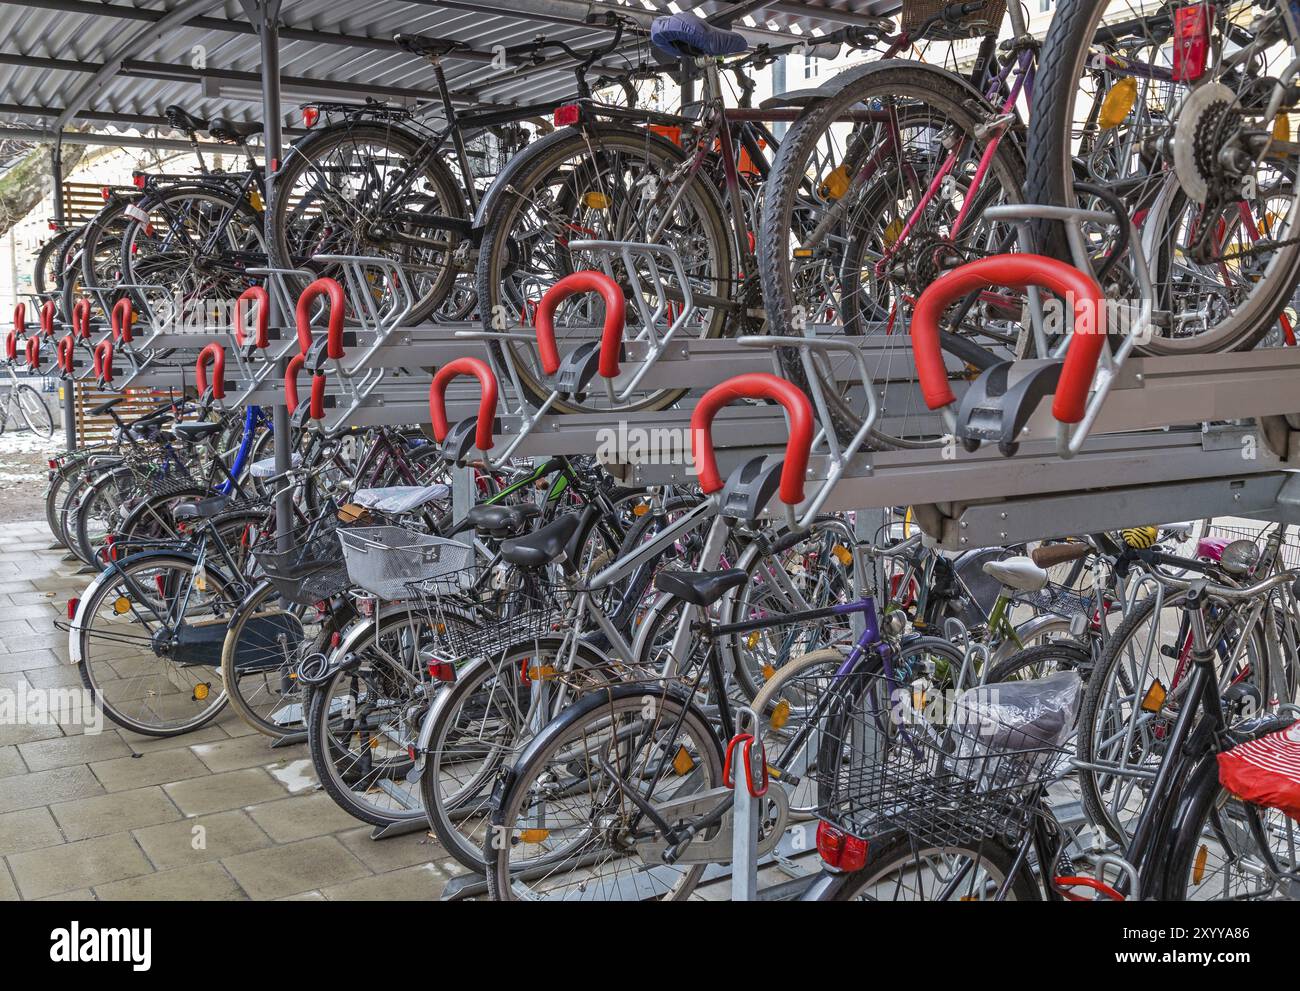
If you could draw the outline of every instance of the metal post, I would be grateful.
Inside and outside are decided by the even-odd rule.
[[[60,390],[65,442],[65,450],[70,451],[77,449],[76,410],[75,402],[76,380],[70,376],[63,380]],[[65,219],[63,196],[63,170],[61,148],[61,139],[55,141],[51,149],[51,163],[53,218],[55,227],[61,232]],[[66,318],[70,321],[72,315],[67,313]]]
[[[273,233],[270,220],[276,193],[273,187],[274,176],[282,151],[281,91],[278,23],[282,0],[245,0],[245,7],[255,18],[261,44],[264,153],[267,194],[265,201],[265,233],[268,243]],[[281,402],[273,408],[274,450],[276,473],[282,476],[292,468],[291,427],[287,407]],[[275,499],[278,540],[281,550],[290,550],[293,518],[290,481],[285,477],[279,484]],[[269,324],[274,327],[282,327],[289,316],[280,312],[277,294],[269,293]],[[283,360],[277,372],[281,382],[288,364]]]

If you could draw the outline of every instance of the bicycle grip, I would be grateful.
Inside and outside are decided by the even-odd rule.
[[[40,341],[39,337],[32,337],[27,339],[26,344],[26,361],[27,367],[31,370],[36,371],[40,371]]]
[[[1046,545],[1040,545],[1031,552],[1030,557],[1034,564],[1044,569],[1057,565],[1081,559],[1088,556],[1091,552],[1091,548],[1088,544],[1080,542],[1071,542]]]
[[[73,332],[79,337],[86,339],[90,338],[91,303],[89,299],[81,298],[73,306],[72,318]]]
[[[224,347],[217,342],[208,343],[200,352],[196,362],[195,372],[196,386],[200,396],[207,394],[209,387],[207,371],[210,363],[213,371],[213,379],[211,386],[213,399],[225,399],[224,380],[224,366],[225,362]]]
[[[429,409],[435,439],[440,443],[444,440],[449,430],[445,402],[446,388],[453,379],[460,376],[472,376],[478,380],[481,392],[477,419],[475,444],[481,452],[490,450],[494,446],[493,427],[498,395],[498,384],[489,366],[480,359],[472,357],[462,357],[447,363],[437,370],[431,382],[429,393]]]
[[[236,300],[235,307],[233,332],[239,346],[243,347],[245,343],[245,328],[247,320],[248,304],[254,304],[254,319],[255,327],[254,346],[259,349],[265,349],[269,344],[268,330],[269,312],[269,295],[263,286],[252,286],[242,292]]]
[[[99,342],[93,350],[93,361],[92,365],[94,373],[98,381],[111,384],[114,376],[112,360],[114,349],[113,340],[109,337]]]
[[[601,377],[614,378],[620,373],[619,359],[625,323],[625,300],[621,289],[613,279],[601,272],[589,270],[572,273],[555,283],[542,297],[535,316],[535,326],[538,342],[538,349],[543,371],[550,376],[558,370],[560,360],[554,330],[554,315],[560,304],[571,296],[591,292],[598,292],[605,302],[605,317],[602,331],[598,370]]]
[[[127,298],[122,298],[115,303],[111,312],[111,325],[113,338],[124,343],[131,343],[133,339],[132,331],[135,316],[131,301]]]
[[[329,298],[326,353],[329,358],[337,360],[344,357],[343,336],[345,297],[343,287],[333,278],[323,277],[311,283],[299,297],[296,307],[296,322],[300,353],[305,355],[312,346],[312,332],[310,314],[310,304],[323,294]]]
[[[1061,261],[1037,254],[1001,254],[969,262],[945,273],[923,291],[915,307],[911,325],[914,360],[927,406],[933,410],[949,405],[957,399],[949,386],[940,343],[940,320],[947,306],[969,293],[992,285],[1022,291],[1031,286],[1049,289],[1073,301],[1075,325],[1052,406],[1053,415],[1061,422],[1076,423],[1084,416],[1089,388],[1105,337],[1105,305],[1102,290],[1091,276]]]
[[[40,310],[40,322],[42,334],[48,337],[54,335],[54,326],[56,314],[56,305],[53,300],[47,300],[42,306]]]
[[[697,404],[691,418],[692,447],[702,491],[707,494],[717,491],[723,484],[718,472],[711,434],[712,421],[719,410],[734,400],[743,398],[775,400],[785,408],[790,417],[790,434],[786,447],[779,491],[781,501],[793,507],[804,501],[804,482],[814,434],[814,421],[811,405],[806,395],[789,381],[769,373],[748,373],[733,377],[707,391]]]

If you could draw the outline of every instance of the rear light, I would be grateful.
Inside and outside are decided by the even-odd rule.
[[[51,220],[48,224],[48,229],[52,231],[58,231],[60,228],[57,222]]]
[[[560,127],[569,126],[577,124],[580,119],[580,106],[576,104],[569,104],[558,107],[554,112],[553,119],[555,127]]]
[[[428,670],[431,677],[437,681],[446,682],[453,682],[455,679],[455,672],[454,665],[449,662],[430,662]]]
[[[140,189],[144,189],[147,181],[146,175],[142,173],[133,173],[132,180],[134,185]]]
[[[341,644],[342,640],[340,631],[336,631],[331,634],[330,643],[331,649],[335,649]]]
[[[1214,5],[1201,3],[1182,7],[1174,10],[1174,42],[1172,76],[1176,82],[1195,82],[1204,74],[1209,54],[1210,38],[1214,16]]]
[[[51,471],[56,471],[59,466],[57,459],[48,459],[47,465]]]
[[[319,119],[319,111],[317,107],[304,107],[302,115],[305,127],[310,128],[314,127]]]
[[[370,617],[374,615],[376,599],[369,597],[360,598],[359,605],[360,614],[366,617]]]
[[[69,599],[67,603],[67,615],[69,620],[74,619],[79,606],[80,600],[77,596]]]
[[[866,863],[868,848],[867,841],[852,836],[825,822],[820,822],[817,829],[816,840],[817,849],[824,862],[830,867],[846,872],[854,872],[861,869]]]
[[[163,575],[159,574],[154,576],[154,581],[158,594],[162,598],[166,598],[165,579]]]
[[[101,188],[101,194],[102,198],[105,202],[109,201],[112,195],[112,191],[111,187],[106,185]]]

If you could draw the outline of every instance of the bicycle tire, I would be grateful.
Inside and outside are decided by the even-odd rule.
[[[52,415],[39,394],[33,387],[21,383],[15,391],[18,407],[23,419],[34,435],[46,439],[53,437],[54,428]]]
[[[991,840],[974,849],[951,847],[940,849],[917,846],[906,833],[894,831],[881,838],[872,837],[868,846],[867,863],[861,869],[846,877],[827,901],[854,901],[867,885],[880,884],[880,879],[910,862],[915,863],[918,858],[933,852],[948,856],[957,855],[989,864],[1003,880],[1009,875],[1015,862],[1015,854],[1001,843]],[[1022,866],[1015,874],[1008,892],[1015,901],[1043,901],[1043,893],[1026,866]],[[964,901],[969,896],[958,896]]]

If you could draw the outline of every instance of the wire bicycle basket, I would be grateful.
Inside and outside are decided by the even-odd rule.
[[[334,511],[330,510],[300,527],[292,534],[291,550],[281,551],[273,534],[265,536],[262,544],[253,546],[251,552],[264,577],[271,582],[281,597],[287,602],[308,606],[327,600],[347,590],[350,584],[338,536],[342,526]]]
[[[937,698],[943,717],[935,719],[933,698],[916,685],[858,671],[839,681],[820,705],[816,728],[816,775],[819,817],[858,837],[869,838],[900,829],[926,845],[952,846],[1020,832],[1034,811],[1036,793],[1060,776],[1068,754],[1063,746],[1077,706],[1077,681],[1067,709],[1040,706],[1033,719],[1023,719],[1024,711],[1001,704],[999,694],[1030,683],[982,686],[963,693],[954,701]]]
[[[425,583],[428,591],[453,593],[459,590],[461,581],[472,574],[474,550],[461,542],[392,525],[353,528],[338,533],[350,583],[384,600],[407,599],[412,584]]]

